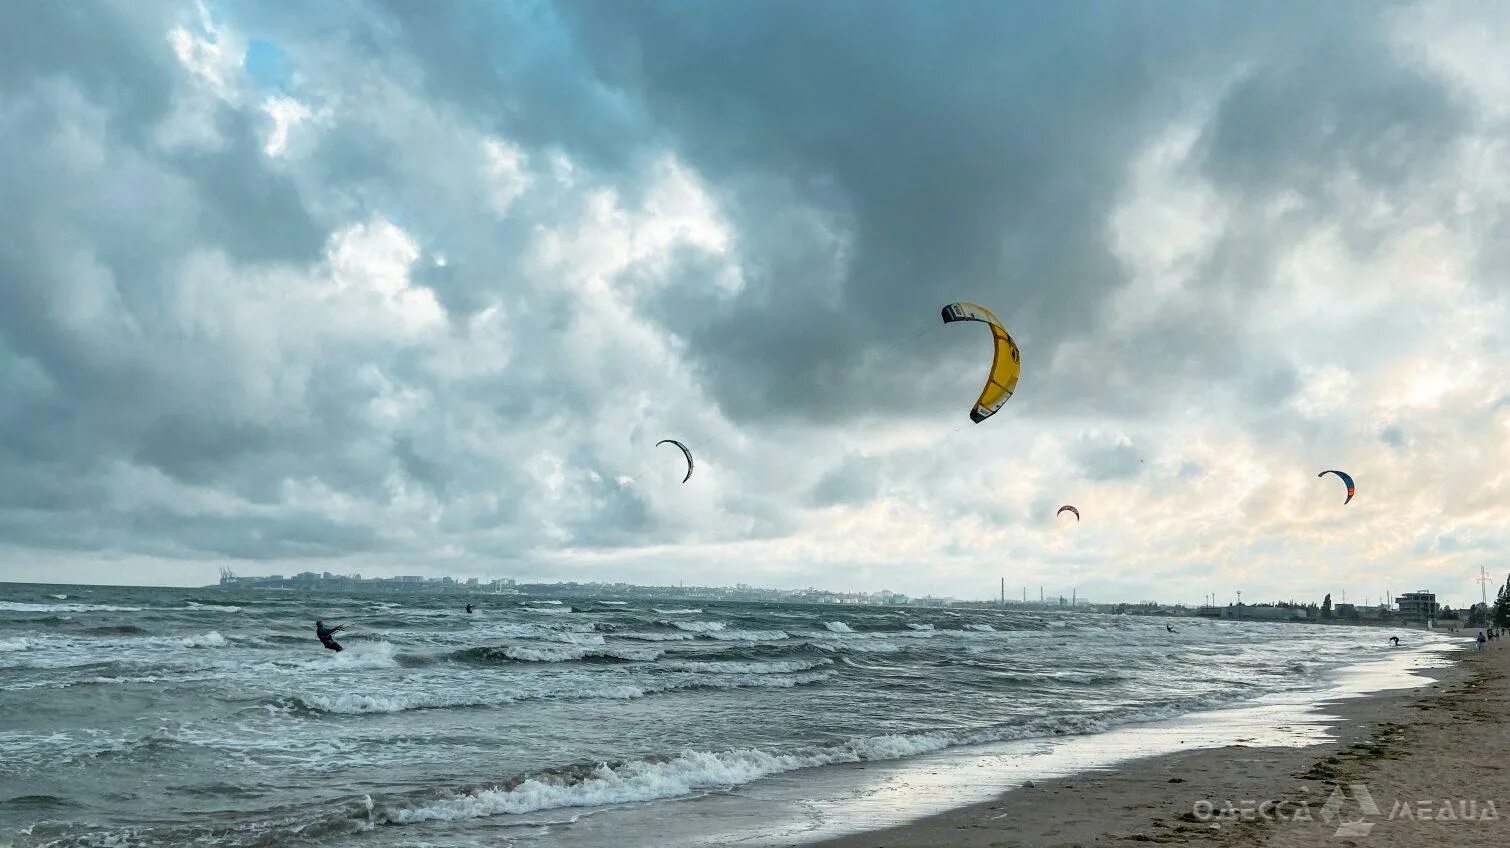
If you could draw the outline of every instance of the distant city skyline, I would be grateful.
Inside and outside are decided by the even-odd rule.
[[[740,582],[727,584],[674,582],[658,584],[644,584],[609,579],[589,580],[522,580],[494,575],[460,574],[449,575],[417,574],[383,576],[307,570],[285,574],[241,574],[228,567],[222,567],[218,585],[224,586],[245,578],[247,587],[263,581],[294,582],[304,578],[332,580],[359,580],[373,584],[387,582],[397,584],[446,584],[461,592],[471,588],[481,592],[557,586],[588,590],[596,588],[611,594],[615,589],[632,591],[685,589],[691,591],[742,590],[759,593],[828,595],[870,599],[882,604],[889,595],[912,601],[925,600],[977,604],[1004,600],[1009,605],[1084,607],[1136,606],[1150,604],[1196,608],[1207,606],[1295,604],[1319,607],[1328,596],[1337,607],[1396,609],[1398,599],[1416,592],[1428,592],[1453,609],[1467,609],[1481,602],[1478,598],[1457,601],[1425,586],[1404,592],[1349,598],[1344,592],[1329,592],[1315,598],[1293,596],[1249,597],[1244,601],[1236,590],[1226,597],[1210,593],[1195,599],[1175,597],[1089,597],[1074,587],[1062,593],[1047,587],[1018,586],[1016,592],[998,593],[989,596],[932,594],[910,595],[885,588],[828,588],[815,585],[776,586]],[[90,585],[111,586],[150,585],[190,589],[216,584],[210,582],[191,584],[143,584],[124,582],[91,584],[67,581],[19,580],[11,582],[62,585]]]

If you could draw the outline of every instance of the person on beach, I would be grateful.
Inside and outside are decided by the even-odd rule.
[[[334,651],[339,652],[343,650],[342,646],[334,640],[333,635],[345,629],[345,625],[339,625],[333,628],[328,628],[324,626],[323,621],[317,620],[315,626],[317,637],[325,648]]]
[[[1476,650],[1482,651],[1484,649],[1486,638],[1484,631],[1479,631],[1476,640]]]

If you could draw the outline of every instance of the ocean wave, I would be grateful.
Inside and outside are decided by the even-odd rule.
[[[720,630],[722,631],[710,631],[700,634],[704,637],[722,641],[768,642],[785,640],[791,637],[789,633],[783,631]]]
[[[724,630],[727,626],[725,622],[719,621],[668,621],[658,622],[661,624],[689,632],[698,633],[708,633]]]
[[[97,636],[128,636],[147,635],[149,631],[133,625],[115,625],[87,628],[82,632]]]
[[[827,672],[812,672],[804,674],[780,675],[765,674],[708,676],[691,674],[658,682],[627,682],[563,680],[521,686],[503,691],[432,691],[380,693],[301,694],[287,698],[284,702],[309,711],[338,714],[359,714],[392,713],[436,709],[494,706],[534,700],[590,700],[601,699],[630,700],[668,692],[701,689],[787,688],[825,681],[832,675]]]
[[[136,607],[78,603],[46,604],[0,601],[0,611],[17,612],[138,612],[143,608]]]
[[[296,705],[308,710],[326,713],[355,715],[395,713],[416,710],[462,707],[488,706],[501,701],[487,693],[419,693],[361,694],[347,692],[333,695],[305,694],[289,700]],[[501,702],[507,703],[513,699],[503,698]]]
[[[545,630],[538,633],[537,637],[543,640],[578,645],[600,646],[606,643],[603,636],[598,634],[574,631],[561,631]]]
[[[682,797],[706,791],[728,789],[773,775],[833,764],[895,759],[935,751],[960,743],[958,734],[936,733],[866,737],[831,745],[806,746],[789,750],[749,748],[711,752],[688,750],[669,757],[657,757],[628,763],[600,764],[583,774],[530,776],[517,782],[465,792],[452,797],[386,812],[387,819],[398,824],[471,819],[573,807],[590,807]]]
[[[684,631],[666,632],[644,631],[627,631],[612,633],[617,638],[628,639],[642,641],[681,641],[697,639],[698,634]]]
[[[832,664],[831,660],[820,658],[807,660],[782,660],[760,661],[721,660],[711,661],[685,660],[671,660],[658,663],[656,667],[670,670],[703,673],[738,674],[787,674],[811,670]]]
[[[667,615],[676,614],[699,614],[704,611],[700,608],[671,608],[667,609],[657,608],[652,608],[654,612]]]
[[[188,601],[185,607],[171,608],[176,610],[195,611],[213,611],[230,613],[234,613],[242,611],[242,607],[228,604],[210,603],[201,603],[192,601]]]
[[[921,632],[931,632],[935,630],[934,626],[931,624],[926,624],[908,623],[906,626],[910,629]]]
[[[193,635],[177,639],[177,644],[190,648],[223,647],[230,643],[218,632],[213,631],[200,635]]]
[[[565,614],[573,612],[572,607],[538,607],[526,606],[521,608],[521,611],[538,614]]]
[[[25,637],[18,637],[9,639],[0,639],[0,652],[4,652],[28,650],[36,646],[37,642],[35,640]]]
[[[647,662],[657,660],[663,652],[656,648],[627,645],[605,645],[600,642],[585,644],[529,644],[473,647],[461,649],[449,655],[452,659],[473,663],[486,664],[511,661],[526,662],[565,662],[587,660],[605,660]]]
[[[829,632],[847,634],[854,633],[853,629],[846,623],[841,621],[833,621],[831,622],[826,622],[824,626]]]
[[[529,813],[549,809],[597,806],[684,797],[702,792],[731,789],[769,776],[835,764],[896,760],[955,747],[1016,739],[1099,732],[1125,723],[1158,720],[1215,705],[1209,698],[1164,707],[1098,717],[1072,714],[970,730],[917,732],[853,738],[838,742],[789,748],[745,748],[710,752],[693,750],[629,762],[605,763],[550,773],[528,775],[497,785],[458,793],[450,797],[382,811],[383,817],[396,824],[459,820]]]
[[[855,651],[867,653],[896,653],[901,651],[904,647],[891,642],[878,640],[863,641],[859,640],[851,640],[844,643],[816,641],[811,644],[822,650],[836,653],[848,651]]]
[[[993,626],[988,624],[966,624],[965,628],[972,631],[992,633],[997,632]]]
[[[325,671],[336,670],[377,669],[396,668],[400,666],[395,647],[387,641],[367,642],[347,641],[342,652],[327,653],[313,658],[296,660],[292,662],[280,659],[261,665],[269,669],[290,668]]]
[[[622,646],[547,645],[530,646],[516,645],[497,649],[483,649],[484,652],[497,652],[510,659],[528,662],[562,662],[589,659],[605,659],[629,661],[652,661],[660,657],[662,653],[659,649]]]

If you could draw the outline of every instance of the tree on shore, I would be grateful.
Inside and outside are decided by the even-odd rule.
[[[1492,617],[1492,623],[1499,627],[1510,627],[1510,576],[1507,576],[1506,584],[1499,588],[1496,601],[1493,608]]]
[[[1321,611],[1321,619],[1330,619],[1333,615],[1333,608],[1331,594],[1327,593],[1322,604]]]

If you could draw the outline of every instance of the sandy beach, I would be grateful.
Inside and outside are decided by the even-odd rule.
[[[1331,845],[1402,846],[1439,845],[1503,845],[1510,813],[1510,733],[1510,645],[1495,640],[1485,652],[1465,651],[1455,665],[1430,672],[1435,682],[1417,688],[1328,703],[1334,740],[1305,747],[1252,747],[1242,744],[1125,762],[1113,768],[1015,787],[990,801],[931,816],[909,824],[825,841],[825,848],[973,847],[1126,845],[1146,843],[1289,847]]]

